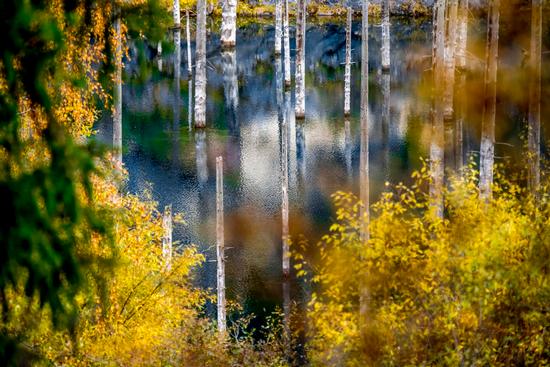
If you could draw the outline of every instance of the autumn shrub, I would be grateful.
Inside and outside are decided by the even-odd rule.
[[[367,243],[361,240],[360,202],[351,194],[338,192],[333,197],[336,208],[336,221],[317,246],[318,258],[303,260],[305,256],[297,251],[299,273],[314,282],[316,290],[309,304],[308,321],[311,327],[309,333],[308,356],[313,365],[342,365],[353,366],[376,365],[484,365],[499,366],[522,365],[547,365],[550,361],[550,309],[550,213],[548,181],[542,186],[537,196],[526,190],[521,181],[507,179],[501,167],[495,179],[492,199],[487,202],[480,200],[475,170],[471,168],[450,178],[445,193],[445,214],[443,219],[434,216],[426,186],[430,184],[427,168],[413,174],[416,183],[409,187],[401,184],[386,192],[372,208]]]

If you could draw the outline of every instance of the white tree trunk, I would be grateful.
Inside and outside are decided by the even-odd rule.
[[[180,10],[180,0],[173,0],[173,13],[174,27],[180,28],[180,15],[181,17]]]
[[[163,68],[162,51],[162,45],[161,41],[158,41],[157,46],[157,64],[159,72],[162,72]]]
[[[289,14],[288,0],[284,0],[283,28],[284,50],[284,75],[285,87],[291,87],[291,73],[290,66],[291,68],[290,59],[290,47],[289,24]]]
[[[282,0],[275,0],[275,55],[279,55],[281,54],[282,44],[282,16],[283,18],[282,9]]]
[[[116,41],[115,50],[115,83],[113,99],[114,106],[113,113],[113,144],[115,152],[115,165],[122,166],[122,47],[121,24],[121,20],[120,16],[117,16],[114,23],[115,33],[115,43]]]
[[[162,247],[163,267],[165,271],[171,271],[172,255],[173,250],[172,239],[172,209],[171,205],[165,207],[163,217],[163,230],[164,232],[162,242]]]
[[[218,330],[222,335],[226,330],[226,310],[225,287],[225,264],[224,241],[224,206],[223,183],[223,159],[221,156],[216,158],[216,215],[217,220],[216,224],[217,244],[217,322]]]
[[[350,100],[351,86],[351,42],[352,20],[352,8],[348,6],[347,12],[346,35],[345,63],[345,76],[344,89],[344,115],[349,116],[351,112]]]
[[[189,16],[189,12],[187,9],[186,14],[186,39],[187,59],[188,63],[187,61],[188,66],[187,67],[188,73],[188,77],[192,77],[192,61],[191,46],[190,27]]]
[[[382,41],[381,54],[382,58],[381,63],[382,69],[385,71],[389,71],[391,63],[390,52],[390,0],[382,0],[382,36]]]
[[[464,132],[464,123],[466,116],[466,105],[467,97],[465,91],[466,80],[466,76],[463,72],[459,77],[459,80],[457,84],[458,100],[457,113],[455,125],[455,166],[457,171],[459,171],[463,168],[464,164],[464,140],[463,136]]]
[[[437,0],[437,10],[435,28],[435,57],[433,61],[433,81],[434,85],[433,90],[432,133],[430,149],[430,171],[431,175],[430,190],[430,196],[431,206],[437,218],[443,218],[443,212],[444,208],[443,199],[444,169],[444,107],[440,97],[444,90],[445,56],[445,11],[446,7],[445,0]]]
[[[480,178],[479,182],[480,198],[484,200],[490,199],[492,195],[493,174],[494,166],[495,123],[496,111],[496,93],[497,83],[499,28],[500,4],[500,0],[491,0],[490,3],[488,28],[487,37],[486,60],[485,82],[484,105],[482,123],[482,131],[480,153]]]
[[[288,187],[288,178],[289,174],[288,165],[288,152],[289,130],[288,116],[284,113],[281,128],[281,174],[282,196],[282,262],[283,276],[288,279],[290,272],[289,225],[289,210]]]
[[[447,19],[448,26],[445,51],[445,81],[444,104],[445,102],[444,113],[446,119],[452,119],[454,111],[453,105],[454,101],[455,66],[456,62],[455,50],[457,42],[457,22],[458,0],[448,0],[448,21]]]
[[[222,47],[229,47],[227,48],[235,47],[236,43],[236,18],[237,0],[223,0],[222,5],[222,13],[221,36],[221,41]]]
[[[296,80],[295,91],[296,95],[295,108],[295,115],[296,119],[305,119],[305,48],[306,0],[298,0],[297,6],[296,25],[296,70]]]
[[[465,69],[466,65],[467,39],[468,41],[468,20],[469,4],[469,0],[460,0],[458,14],[457,37],[456,48],[455,52],[456,58],[456,67],[460,70]]]
[[[193,112],[193,84],[192,75],[189,75],[188,80],[188,128],[190,132],[192,130]]]
[[[542,4],[541,0],[532,0],[531,34],[529,72],[530,77],[529,90],[528,132],[529,164],[529,189],[537,195],[540,184],[540,154],[541,104],[541,66],[542,44]]]
[[[204,128],[206,125],[206,86],[207,82],[206,67],[206,0],[197,0],[197,14],[196,45],[196,62],[195,85],[195,127],[200,128]]]
[[[174,30],[174,45],[175,49],[174,68],[174,72],[175,80],[179,83],[181,76],[181,31],[179,28]]]

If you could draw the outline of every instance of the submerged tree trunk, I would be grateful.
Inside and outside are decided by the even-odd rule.
[[[295,113],[296,119],[301,119],[305,118],[305,48],[306,0],[298,0],[297,4],[296,21],[296,67],[295,65],[296,73],[296,79],[295,92],[296,96],[295,101]]]
[[[529,100],[528,123],[529,171],[529,187],[532,192],[536,194],[540,185],[540,154],[541,104],[541,66],[542,44],[542,0],[532,0],[531,34],[530,49],[529,76]]]
[[[351,42],[352,20],[352,8],[348,6],[347,13],[346,36],[345,63],[345,72],[344,95],[344,115],[349,116],[351,112],[350,100],[351,86]]]
[[[206,85],[207,81],[206,70],[206,0],[197,0],[197,18],[196,41],[196,62],[195,85],[195,127],[202,128],[206,126]]]
[[[382,57],[381,64],[383,71],[389,71],[391,63],[390,52],[390,0],[382,0],[381,4],[382,8],[382,40],[381,55]]]
[[[180,10],[180,0],[173,0],[173,13],[174,27],[179,28],[180,26],[180,15],[181,17]]]
[[[457,38],[455,54],[456,58],[456,67],[460,70],[465,69],[466,65],[467,39],[468,41],[468,20],[469,4],[469,0],[459,0],[458,15],[457,35],[456,38]]]
[[[495,133],[496,103],[497,74],[498,64],[499,20],[500,0],[491,0],[490,3],[487,37],[486,58],[486,65],[484,83],[484,105],[482,123],[482,131],[480,151],[480,178],[479,182],[480,198],[486,200],[490,199],[492,194],[494,155]]]
[[[189,12],[187,9],[186,14],[186,39],[187,59],[187,65],[188,77],[191,78],[192,74],[192,59],[191,48],[190,27],[189,16]]]
[[[289,27],[288,0],[284,0],[283,28],[284,50],[284,77],[285,87],[289,88],[291,85],[291,81],[290,58],[290,44]]]
[[[165,206],[163,217],[163,228],[164,232],[162,242],[162,247],[163,267],[165,271],[170,271],[171,267],[173,247],[172,240],[172,206]]]
[[[222,47],[230,48],[235,47],[236,43],[236,18],[237,0],[223,0],[222,5],[222,13],[221,36],[221,41]]]
[[[452,119],[454,111],[453,105],[454,101],[454,94],[455,72],[456,59],[455,52],[457,40],[457,22],[458,0],[447,0],[448,8],[447,33],[445,52],[445,81],[444,104],[445,102],[444,113],[446,119]]]
[[[353,175],[352,170],[352,145],[351,128],[349,119],[345,119],[344,124],[344,151],[346,166],[346,170],[348,177],[350,183]]]
[[[282,44],[282,8],[282,0],[275,0],[275,55],[279,55],[281,54]]]
[[[435,54],[433,74],[432,127],[432,134],[430,148],[430,170],[431,174],[430,191],[430,199],[432,208],[437,218],[443,218],[443,199],[444,169],[444,108],[440,97],[444,91],[445,55],[445,0],[437,0],[437,5],[435,41]]]
[[[226,330],[226,310],[225,287],[225,273],[224,220],[224,207],[223,184],[223,158],[220,156],[216,158],[216,214],[217,260],[217,322],[218,330],[222,335]]]
[[[122,166],[122,46],[121,23],[120,15],[118,14],[114,22],[115,34],[115,58],[114,62],[115,64],[115,83],[113,99],[114,106],[113,111],[113,143],[115,154],[115,162],[118,166]]]
[[[369,210],[369,134],[368,130],[369,126],[368,116],[369,110],[368,103],[369,86],[368,88],[369,77],[368,73],[369,67],[368,63],[369,57],[368,41],[369,35],[368,29],[369,23],[368,16],[369,4],[369,0],[363,0],[362,5],[362,14],[361,69],[360,119],[360,196],[361,203],[360,218],[361,223],[360,236],[365,247],[369,238],[369,220],[370,222]],[[363,343],[365,343],[366,329],[368,326],[367,320],[368,306],[368,290],[365,284],[361,284],[359,291],[360,295],[359,306],[359,325],[362,335]]]

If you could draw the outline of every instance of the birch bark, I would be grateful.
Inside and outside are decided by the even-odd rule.
[[[390,0],[382,0],[382,36],[382,41],[381,54],[382,58],[381,63],[382,69],[385,71],[389,71],[391,63],[390,54]]]
[[[235,47],[236,43],[236,18],[237,0],[223,0],[222,5],[222,13],[221,36],[221,41],[222,47],[226,48],[230,48]]]
[[[540,185],[540,154],[541,104],[541,66],[542,44],[542,0],[532,0],[531,32],[530,51],[529,74],[530,78],[529,89],[528,133],[529,163],[529,186],[531,191],[536,194]]]
[[[352,19],[352,11],[351,7],[348,7],[347,12],[346,35],[345,63],[345,71],[344,94],[344,115],[349,116],[351,112],[350,100],[351,86],[351,41]]]
[[[275,55],[279,55],[281,54],[282,44],[282,31],[283,33],[282,24],[282,0],[275,0]]]
[[[223,182],[223,159],[221,156],[216,158],[216,219],[217,255],[217,324],[219,333],[222,334],[226,332],[226,310],[225,287],[225,273],[224,220],[224,205]]]
[[[197,0],[197,18],[196,41],[196,62],[195,85],[195,128],[204,128],[206,125],[206,85],[207,81],[206,68],[206,0]]]

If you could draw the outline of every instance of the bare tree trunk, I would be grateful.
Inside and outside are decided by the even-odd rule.
[[[115,85],[113,99],[114,104],[113,119],[113,144],[115,152],[115,163],[120,167],[122,164],[122,46],[121,23],[120,15],[118,14],[114,22],[115,34],[115,40],[116,44],[115,49]]]
[[[197,18],[196,41],[196,62],[195,85],[195,127],[200,128],[204,128],[206,125],[206,86],[207,82],[206,69],[206,0],[197,0]]]
[[[360,141],[360,181],[361,219],[361,238],[365,247],[369,239],[369,222],[370,220],[369,209],[370,204],[369,199],[369,122],[368,118],[369,110],[368,102],[369,98],[369,89],[368,85],[369,79],[369,53],[368,44],[369,34],[368,30],[369,24],[368,16],[369,4],[369,0],[362,0],[362,33],[361,66],[361,88],[360,111],[360,122],[361,126]],[[363,342],[365,342],[365,334],[367,326],[368,301],[369,297],[368,290],[365,284],[360,285],[359,325],[363,336]]]
[[[281,54],[282,44],[282,31],[283,33],[282,26],[282,0],[275,0],[275,55],[279,55]]]
[[[351,42],[352,20],[352,8],[348,6],[347,13],[346,36],[345,64],[344,102],[344,116],[349,116],[351,111],[350,103],[351,83]]]
[[[290,361],[291,357],[291,352],[292,348],[291,339],[290,318],[291,314],[291,302],[290,287],[290,283],[289,279],[283,279],[282,287],[283,295],[283,317],[284,337],[285,354],[285,358]]]
[[[469,0],[460,0],[459,4],[458,15],[457,38],[455,56],[456,54],[456,67],[460,70],[465,69],[466,65],[466,57],[468,34],[468,20],[469,4]]]
[[[540,184],[540,156],[541,102],[541,66],[542,44],[542,4],[541,0],[532,0],[531,36],[530,49],[529,76],[530,76],[529,93],[528,132],[529,164],[529,187],[532,192],[537,194]]]
[[[228,48],[235,47],[236,43],[236,18],[237,0],[223,0],[222,5],[222,14],[221,37],[221,41],[222,47]]]
[[[226,330],[226,310],[225,287],[225,265],[224,242],[224,207],[223,184],[223,158],[220,156],[216,158],[216,216],[217,220],[216,225],[217,247],[217,322],[218,330],[222,335]]]
[[[181,18],[180,9],[180,0],[173,0],[173,11],[174,27],[179,28],[180,26],[180,16]]]
[[[296,119],[305,119],[305,39],[306,5],[306,0],[298,0],[297,6],[296,25],[296,67],[295,65],[296,73],[296,81],[295,90],[296,88],[295,113]]]
[[[430,196],[431,206],[437,217],[443,218],[443,211],[444,207],[443,202],[444,166],[444,111],[443,104],[440,97],[444,89],[445,57],[445,0],[437,0],[437,5],[435,43],[435,58],[433,61],[434,68],[433,73],[433,91],[432,132],[432,136],[430,148],[430,170],[431,174],[430,191]]]
[[[480,198],[484,200],[490,199],[492,195],[494,160],[495,128],[496,106],[497,73],[498,65],[499,19],[500,0],[491,0],[490,3],[488,28],[487,37],[484,104],[482,123],[482,131],[480,153],[480,178],[479,182]]]
[[[189,16],[189,12],[190,11],[186,10],[186,41],[188,68],[187,66],[188,73],[188,77],[192,77],[192,61],[191,48],[190,27]]]
[[[162,242],[162,253],[164,264],[164,271],[171,271],[172,255],[173,250],[172,239],[172,206],[170,205],[165,207],[163,217],[163,228],[164,232]]]
[[[382,0],[381,4],[382,6],[382,42],[381,55],[382,57],[381,64],[383,71],[389,71],[391,63],[390,52],[390,0]]]
[[[175,49],[174,68],[174,73],[175,79],[179,86],[179,83],[181,76],[181,31],[179,28],[174,30],[174,45]]]
[[[284,50],[284,75],[285,87],[291,87],[291,81],[290,58],[290,51],[289,28],[289,17],[288,0],[284,0],[283,28]]]
[[[444,111],[446,119],[452,119],[454,111],[453,107],[454,99],[455,68],[456,62],[455,50],[457,41],[457,22],[458,0],[447,0],[448,8],[447,32],[445,52],[445,83],[444,102],[445,104]]]

